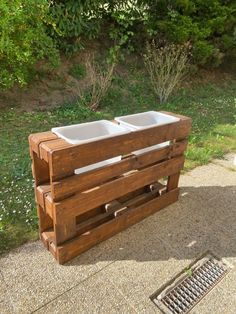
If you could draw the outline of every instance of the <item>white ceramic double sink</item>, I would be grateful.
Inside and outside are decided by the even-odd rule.
[[[118,124],[111,122],[107,120],[102,120],[91,122],[67,126],[62,127],[52,128],[52,132],[69,143],[74,144],[82,144],[91,142],[120,135],[129,133],[134,131],[151,127],[164,124],[171,123],[178,121],[179,119],[169,115],[158,112],[152,111],[136,114],[119,117],[114,118]],[[75,170],[75,174],[80,174],[87,171],[101,167],[105,165],[113,163],[121,160],[121,155],[113,158],[109,159],[84,167]],[[137,155],[144,152],[160,147],[170,144],[167,142],[163,143],[133,152],[133,153]]]

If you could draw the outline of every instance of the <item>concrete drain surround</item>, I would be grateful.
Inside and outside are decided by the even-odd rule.
[[[210,253],[207,253],[202,257],[191,265],[163,287],[153,294],[150,298],[158,307],[163,313],[170,314],[178,314],[187,313],[202,299],[213,289],[230,270],[230,266]]]

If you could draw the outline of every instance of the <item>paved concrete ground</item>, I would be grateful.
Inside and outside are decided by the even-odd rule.
[[[113,313],[160,313],[148,297],[201,254],[208,250],[212,250],[215,254],[231,263],[233,267],[229,274],[194,309],[191,313],[206,314],[204,313],[225,314],[236,314],[236,256],[236,173],[233,168],[233,154],[227,156],[226,160],[217,160],[209,165],[200,167],[181,177],[181,196],[178,202],[144,220],[132,227],[97,246],[63,266],[59,266],[45,249],[39,241],[24,245],[0,258],[0,314],[11,313]]]

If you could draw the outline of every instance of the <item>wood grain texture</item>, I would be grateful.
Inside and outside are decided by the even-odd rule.
[[[114,217],[115,214],[119,213],[119,215],[123,214],[125,209],[127,211],[131,208],[136,207],[158,196],[158,193],[154,194],[150,192],[145,192],[133,198],[122,203],[118,202],[117,202],[106,212],[101,213],[89,219],[84,221],[81,223],[77,225],[77,234],[81,234],[88,231],[104,222],[109,220]]]
[[[167,191],[169,191],[176,188],[177,187],[178,187],[179,178],[180,176],[180,172],[178,172],[174,174],[169,176],[168,178],[167,185]]]
[[[48,132],[43,132],[39,133],[31,134],[28,139],[29,140],[29,144],[31,151],[35,152],[39,158],[39,145],[43,142],[44,142],[57,139],[58,138],[57,135],[56,135],[50,131],[46,131]]]
[[[153,150],[149,152],[143,153],[138,156],[133,155],[111,165],[108,165],[96,170],[91,171],[83,174],[77,175],[73,175],[64,179],[59,180],[61,181],[52,182],[52,200],[57,201],[64,199],[65,197],[73,195],[75,192],[79,192],[93,187],[115,177],[117,177],[126,172],[137,169],[140,169],[150,164],[173,157],[178,156],[183,154],[187,146],[187,141],[183,140],[172,145],[166,147]]]
[[[130,133],[79,145],[71,145],[51,132],[45,132],[34,134],[29,137],[30,149],[30,154],[32,161],[32,170],[35,181],[35,192],[39,222],[40,237],[47,248],[60,263],[64,263],[74,257],[100,242],[172,203],[177,201],[179,193],[178,184],[180,172],[184,163],[184,152],[187,146],[187,140],[191,127],[191,119],[177,114],[163,112],[181,119],[177,122],[135,131]],[[75,169],[114,157],[119,155],[123,156],[121,161],[78,175],[73,174]],[[170,145],[137,155],[132,154],[132,152],[161,143],[170,141]],[[168,177],[167,185],[163,186],[157,180]]]
[[[118,136],[97,141],[96,143],[92,142],[86,144],[76,145],[72,145],[68,144],[68,147],[64,147],[62,142],[59,149],[55,145],[56,141],[48,142],[41,144],[41,148],[47,151],[45,155],[45,160],[50,164],[50,174],[54,182],[54,180],[73,174],[74,169],[78,168],[107,159],[121,155],[124,155],[136,150],[144,148],[170,140],[178,140],[186,138],[188,136],[191,126],[191,118],[178,122],[141,130]]]
[[[179,189],[175,189],[144,204],[132,209],[120,216],[103,224],[80,236],[58,247],[58,260],[61,265],[79,254],[87,250],[97,244],[105,240],[119,232],[136,223],[140,221],[146,217],[154,213],[178,200]]]
[[[35,183],[34,181],[35,186],[38,186],[48,182],[50,182],[49,167],[48,163],[43,160],[40,159],[36,153],[32,151],[31,157],[32,163],[32,171],[34,179]]]
[[[74,217],[68,217],[65,215],[64,219],[60,221],[55,222],[55,219],[54,221],[54,225],[53,227],[55,236],[54,238],[54,242],[56,246],[76,236],[77,232],[76,227],[76,218]]]
[[[75,195],[60,202],[52,203],[56,215],[55,219],[60,220],[67,216],[75,216],[87,211],[95,207],[106,203],[123,195],[127,193],[135,190],[151,183],[165,176],[173,174],[182,169],[184,162],[184,156],[180,156],[157,164],[141,170],[134,173],[128,176],[119,178],[103,184],[94,188]]]

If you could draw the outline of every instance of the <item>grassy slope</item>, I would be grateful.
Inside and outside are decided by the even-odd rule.
[[[236,94],[236,82],[231,80],[222,85],[204,84],[189,88],[180,90],[167,104],[159,105],[150,87],[149,79],[141,72],[131,69],[130,73],[120,76],[116,76],[112,87],[98,112],[93,112],[79,103],[68,104],[56,109],[42,112],[19,112],[17,108],[10,108],[0,113],[0,233],[0,253],[31,239],[37,238],[37,219],[34,201],[32,180],[27,138],[30,133],[48,130],[53,126],[65,125],[104,118],[111,119],[115,116],[150,110],[166,110],[183,114],[193,118],[193,129],[187,154],[186,170],[205,163],[216,157],[222,157],[224,153],[236,150],[236,128],[235,124],[236,114],[236,106],[234,98]]]

